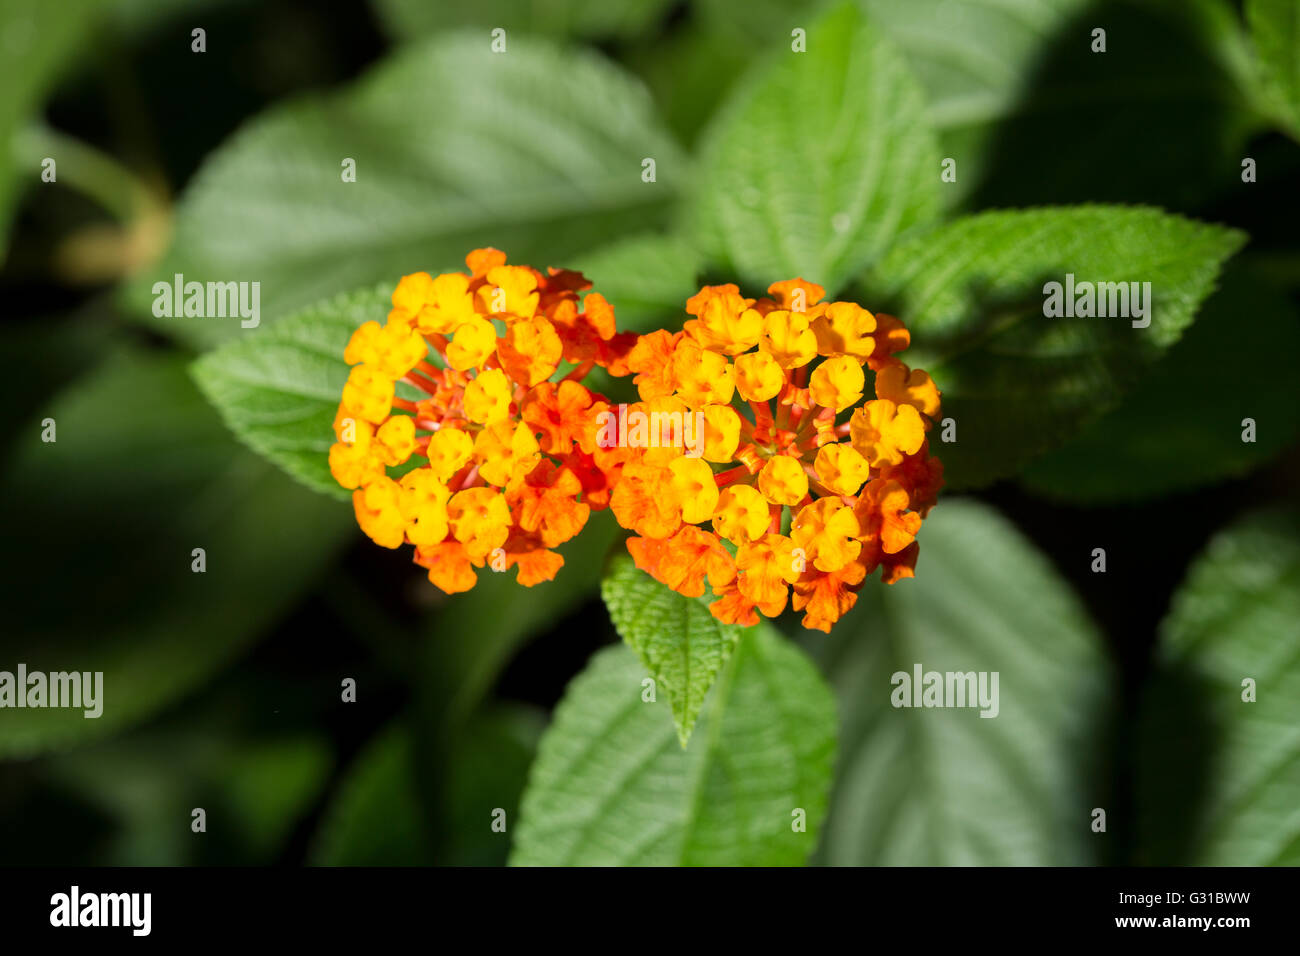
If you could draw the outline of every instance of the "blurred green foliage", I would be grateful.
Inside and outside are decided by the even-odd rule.
[[[1295,0],[862,0],[855,2],[502,0],[452,4],[218,0],[0,0],[0,282],[5,296],[4,571],[9,607],[0,668],[104,670],[105,715],[0,709],[0,862],[409,864],[596,863],[1294,863],[1298,843],[1296,557],[1297,336],[1300,17]],[[481,243],[507,249],[513,260],[584,268],[630,329],[679,328],[682,301],[706,280],[764,284],[797,272],[904,317],[959,423],[948,474],[982,500],[943,499],[924,528],[917,579],[864,588],[858,607],[828,638],[786,620],[724,641],[696,629],[699,606],[672,606],[621,560],[605,575],[619,532],[605,514],[568,546],[558,580],[526,592],[500,574],[451,599],[432,591],[417,567],[362,540],[323,467],[347,330],[383,308],[381,290],[403,272],[449,268]],[[1044,278],[1069,268],[1158,284],[1155,332],[1141,349],[1115,325],[1055,327],[1022,321]],[[901,712],[885,706],[890,671],[924,667],[1002,671],[1004,713]],[[152,287],[174,275],[262,282],[262,326],[154,317]],[[794,799],[807,815],[807,833],[758,824]],[[42,183],[44,149],[79,158]],[[649,670],[663,687],[653,708],[634,693]],[[1091,808],[1108,808],[1111,831],[1091,832]],[[1088,568],[1097,546],[1110,554],[1106,575]],[[1239,441],[1244,417],[1257,420],[1257,443]],[[1258,702],[1241,701],[1242,678],[1258,681]],[[193,28],[207,30],[207,53],[191,52]],[[506,29],[507,54],[490,52],[495,28]],[[192,809],[206,810],[207,833],[191,832]],[[41,441],[43,419],[56,419],[58,442]]]

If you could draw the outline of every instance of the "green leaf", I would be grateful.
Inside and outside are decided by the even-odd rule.
[[[479,714],[461,728],[444,759],[425,774],[420,773],[423,756],[412,728],[402,721],[394,722],[367,744],[348,771],[328,807],[311,849],[311,861],[318,866],[411,865],[491,866],[504,864],[520,796],[540,731],[541,717],[531,709],[515,706],[498,706]],[[430,796],[420,790],[422,781],[438,789],[440,816],[436,834],[427,824]],[[492,830],[495,811],[505,811],[506,832]]]
[[[1058,445],[1112,406],[1181,335],[1214,285],[1221,263],[1240,247],[1245,237],[1235,230],[1202,224],[1151,209],[1097,205],[984,213],[964,218],[898,246],[869,274],[861,301],[868,307],[897,314],[912,332],[912,347],[902,355],[909,365],[929,371],[943,393],[943,415],[956,421],[956,442],[934,444],[952,487],[973,487],[1013,473],[1036,454]],[[1150,282],[1149,328],[1134,328],[1128,317],[1070,318],[1045,316],[1045,282],[1064,283],[1070,273],[1080,282]]]
[[[468,26],[481,27],[485,38],[491,29],[505,29],[508,44],[513,43],[516,31],[557,37],[626,38],[646,32],[663,16],[670,5],[670,0],[638,0],[634,3],[611,3],[606,0],[443,0],[437,4],[422,0],[375,0],[375,6],[386,32],[398,42],[453,27]]]
[[[963,499],[944,499],[925,522],[916,577],[889,587],[868,581],[855,608],[827,636],[807,636],[841,703],[841,756],[822,847],[825,862],[837,865],[1081,865],[1096,862],[1105,837],[1091,832],[1092,787],[1111,688],[1110,669],[1097,632],[1068,586],[1007,521],[985,506]],[[896,673],[912,675],[917,664],[926,672],[998,673],[997,715],[985,719],[978,708],[892,707]]]
[[[352,333],[367,320],[383,321],[389,308],[388,290],[381,288],[347,293],[307,309],[265,329],[252,330],[195,360],[192,367],[195,380],[236,436],[309,487],[340,499],[349,499],[351,494],[339,486],[328,470],[328,450],[334,441],[333,424],[349,369],[342,355]]]
[[[952,128],[995,120],[1011,111],[1024,90],[1038,51],[1086,4],[1086,0],[966,0],[958,5],[933,0],[861,0],[865,12],[904,52],[909,65],[928,93],[930,121],[938,128]]]
[[[903,53],[910,68],[927,92],[928,114],[934,127],[945,129],[983,124],[1003,117],[1014,108],[1025,87],[1040,50],[1086,4],[1086,0],[965,0],[955,4],[940,0],[859,0],[858,5],[869,21]],[[822,4],[798,0],[697,0],[711,33],[721,37],[741,33],[750,44],[787,45],[795,27],[806,27]]]
[[[328,806],[310,853],[311,863],[326,866],[412,866],[432,864],[431,836],[423,818],[415,768],[415,751],[410,732],[404,724],[395,722],[366,745],[347,772],[339,791]]]
[[[508,860],[510,835],[518,816],[519,803],[544,725],[543,715],[528,707],[496,705],[475,716],[456,740],[447,765],[439,768],[439,776],[445,776],[447,815],[443,819],[444,844],[439,855],[439,864],[453,866],[503,866]],[[504,811],[505,832],[491,828],[498,811]]]
[[[956,181],[942,184],[944,205],[983,208],[1078,201],[1144,202],[1191,209],[1231,190],[1247,137],[1261,122],[1239,90],[1250,88],[1251,56],[1235,11],[1223,0],[979,0],[856,0],[872,25],[899,50],[926,93],[925,119],[939,134],[943,157],[956,160]],[[790,48],[792,28],[808,26],[825,4],[795,0],[696,0],[711,37],[740,49]],[[1105,27],[1109,42],[1105,54],[1091,52],[1093,28]],[[1169,176],[1170,163],[1176,163],[1180,175]],[[1131,145],[1123,151],[1112,148],[1116,141]],[[1141,108],[1134,108],[1135,91],[1140,91]]]
[[[736,32],[743,18],[733,18],[723,30],[694,20],[676,26],[668,33],[621,51],[621,59],[645,79],[665,120],[680,142],[693,147],[707,123],[750,65],[758,49],[754,44],[743,42]]]
[[[1300,353],[1300,319],[1288,300],[1254,273],[1229,268],[1222,287],[1205,304],[1201,316],[1117,407],[1086,427],[1073,441],[1033,462],[1022,478],[1027,487],[1044,496],[1078,502],[1112,502],[1144,499],[1245,474],[1277,455],[1300,433],[1300,405],[1294,400],[1294,356]],[[1256,441],[1243,442],[1243,421],[1248,418],[1256,422]]]
[[[258,281],[263,324],[334,294],[381,281],[391,286],[404,273],[460,268],[466,253],[478,245],[504,248],[514,262],[561,266],[576,251],[631,229],[644,229],[663,219],[686,174],[684,156],[656,120],[650,99],[636,81],[595,53],[560,49],[540,40],[515,40],[506,55],[493,55],[486,33],[445,34],[403,47],[353,86],[339,93],[296,100],[257,118],[209,157],[180,203],[173,246],[162,262],[138,277],[129,291],[129,305],[154,325],[192,341],[208,344],[239,333],[239,320],[208,318],[152,318],[153,284],[183,273],[186,281]],[[356,161],[356,182],[342,182],[342,161]],[[656,182],[642,182],[644,158],[656,161]]]
[[[940,164],[936,142],[924,119],[925,96],[898,54],[852,6],[841,6],[808,29],[806,53],[791,52],[789,42],[772,51],[759,72],[740,86],[706,134],[702,148],[701,177],[694,204],[708,252],[715,253],[755,287],[798,275],[837,291],[849,277],[883,253],[901,233],[934,217],[940,208]]]
[[[602,584],[602,592],[611,620],[621,637],[635,651],[655,681],[658,690],[667,695],[682,748],[686,746],[704,700],[722,668],[735,649],[745,629],[719,621],[711,613],[705,601],[684,596],[664,586],[636,567],[631,558],[624,555],[613,560]]]
[[[1217,534],[1191,568],[1161,628],[1156,673],[1145,702],[1137,765],[1142,864],[1213,866],[1300,865],[1300,658],[1296,651],[1297,622],[1300,618],[1300,514],[1292,510],[1255,513]],[[1246,678],[1254,682],[1254,702],[1244,700]]]
[[[6,671],[22,661],[30,672],[103,671],[102,717],[86,718],[80,709],[7,709],[0,725],[0,756],[27,755],[110,734],[175,702],[231,662],[289,607],[335,554],[352,524],[347,509],[308,493],[236,444],[187,377],[183,362],[169,357],[119,353],[28,421],[0,491],[16,508],[0,551],[12,592],[24,596],[12,607]],[[55,419],[57,442],[44,443],[42,418]],[[193,572],[194,548],[206,550],[206,572]]]
[[[258,859],[271,859],[290,834],[301,815],[307,812],[322,789],[330,768],[331,758],[329,749],[323,741],[306,737],[297,739],[251,741],[244,744],[230,759],[222,784],[222,795],[229,805],[232,816],[239,821],[251,850]]]
[[[1245,11],[1257,57],[1264,95],[1275,114],[1289,129],[1293,136],[1300,136],[1300,5],[1293,0],[1247,0]]]
[[[767,625],[747,632],[705,705],[692,747],[683,751],[660,703],[642,702],[644,667],[624,646],[602,649],[569,687],[542,742],[525,793],[511,863],[517,865],[800,865],[815,848],[830,781],[835,745],[834,700],[808,659]],[[806,832],[795,831],[801,809],[806,815]]]
[[[991,141],[995,140],[999,121],[1013,113],[1032,84],[1034,72],[1044,48],[1086,5],[1086,0],[969,0],[957,4],[936,0],[860,0],[871,20],[896,44],[927,93],[929,121],[939,133],[944,157],[955,160],[956,181],[945,185],[945,202],[952,207],[982,180]]]

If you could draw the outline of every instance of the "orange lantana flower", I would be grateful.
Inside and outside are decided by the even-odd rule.
[[[613,307],[596,293],[580,297],[591,285],[578,272],[507,265],[504,252],[479,248],[465,258],[471,273],[409,274],[397,284],[386,324],[368,321],[354,333],[343,355],[352,368],[339,405],[329,463],[334,479],[351,491],[360,529],[385,548],[415,545],[415,562],[428,570],[430,582],[449,594],[470,589],[477,580],[476,568],[518,569],[517,580],[526,587],[554,578],[564,561],[553,549],[579,533],[593,509],[607,508],[624,466],[624,457],[596,447],[593,420],[609,404],[580,381],[598,365],[617,375],[627,375],[626,358],[637,337],[615,333]],[[389,468],[405,468],[401,477],[387,473]],[[574,366],[561,376],[562,363]]]
[[[926,372],[909,368],[896,355],[909,344],[909,335],[898,318],[874,314],[852,302],[823,303],[824,289],[800,278],[771,284],[768,298],[746,299],[735,285],[708,286],[688,300],[683,332],[656,331],[639,337],[626,358],[642,401],[620,409],[617,444],[625,456],[611,505],[618,521],[637,535],[627,542],[637,565],[683,595],[701,595],[706,578],[714,593],[713,614],[724,621],[748,625],[793,605],[806,627],[827,630],[853,606],[867,576],[878,568],[886,584],[912,575],[919,550],[915,537],[942,484],[942,464],[930,455],[927,433],[940,414],[940,392]],[[639,436],[633,423],[637,412],[661,426]]]

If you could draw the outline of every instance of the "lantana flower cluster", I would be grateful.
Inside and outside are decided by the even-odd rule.
[[[878,568],[886,584],[913,575],[919,549],[915,537],[942,484],[942,464],[930,454],[927,433],[940,414],[940,393],[926,371],[910,369],[897,355],[909,345],[910,335],[898,318],[872,313],[852,302],[821,302],[825,291],[814,283],[793,279],[772,284],[765,299],[744,298],[736,285],[707,286],[685,304],[691,318],[680,332],[658,331],[640,336],[626,359],[642,401],[632,409],[654,422],[683,421],[686,441],[645,442],[621,433],[611,508],[622,526],[635,532],[627,546],[638,566],[683,595],[702,596],[706,578],[716,598],[711,612],[722,621],[748,625],[783,612],[788,603],[804,613],[803,626],[827,631],[853,605],[866,577]],[[691,422],[702,431],[691,455]],[[869,388],[875,397],[859,404]]]
[[[351,490],[359,527],[379,545],[395,549],[409,543],[432,583],[448,594],[468,590],[477,582],[476,567],[503,571],[518,566],[517,580],[526,587],[554,578],[564,559],[553,549],[581,531],[592,510],[608,507],[619,455],[596,446],[597,420],[609,403],[581,383],[596,365],[626,376],[626,356],[637,337],[615,332],[613,308],[597,291],[578,298],[591,285],[578,272],[507,265],[505,253],[488,248],[472,251],[466,258],[469,273],[405,275],[394,292],[386,324],[370,320],[354,332],[343,356],[352,367],[333,426],[337,440],[328,453],[331,473],[342,487]],[[418,399],[398,395],[398,382],[411,386]],[[563,362],[573,366],[564,376],[556,376]]]

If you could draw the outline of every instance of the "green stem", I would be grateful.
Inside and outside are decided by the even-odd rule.
[[[38,169],[45,158],[53,158],[56,163],[57,181],[65,183],[92,200],[124,226],[133,225],[149,214],[158,212],[166,204],[152,189],[121,163],[85,143],[36,122],[25,127],[14,140],[15,159],[22,166]]]

